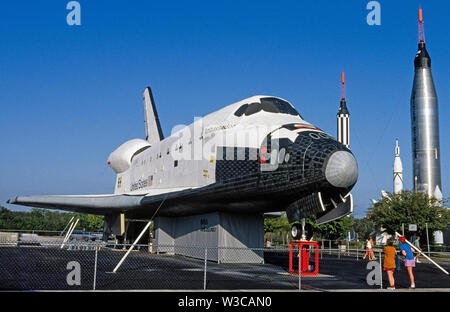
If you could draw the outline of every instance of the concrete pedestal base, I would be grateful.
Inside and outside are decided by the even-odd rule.
[[[207,247],[207,259],[221,263],[263,263],[264,260],[263,255],[264,225],[263,216],[254,214],[252,215],[234,214],[219,212],[183,217],[172,218],[168,217],[157,217],[154,224],[153,245],[153,252],[163,252],[171,254],[176,254],[201,259],[205,259],[205,247]]]

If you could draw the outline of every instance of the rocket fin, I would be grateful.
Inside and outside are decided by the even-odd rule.
[[[441,200],[443,199],[443,195],[439,187],[439,185],[436,185],[436,187],[433,196],[434,194],[434,196],[437,200]]]
[[[146,139],[152,146],[164,139],[158,116],[156,109],[155,102],[150,87],[146,87],[143,93],[144,107],[145,121]]]

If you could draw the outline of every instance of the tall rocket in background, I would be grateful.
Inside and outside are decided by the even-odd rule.
[[[346,105],[345,86],[345,79],[344,72],[342,72],[341,77],[341,94],[340,107],[337,114],[337,140],[343,144],[348,148],[350,144],[350,136],[349,119],[350,115]]]
[[[393,171],[393,186],[394,194],[399,194],[403,189],[403,170],[402,163],[400,157],[400,148],[398,143],[398,139],[396,140],[395,155]]]
[[[418,50],[414,60],[415,72],[410,104],[411,108],[412,153],[413,165],[413,179],[414,191],[423,192],[442,200],[441,172],[440,165],[439,125],[438,114],[438,102],[431,72],[431,59],[425,47],[425,39],[423,26],[422,9],[419,9],[419,20],[418,24],[419,32],[419,37]]]

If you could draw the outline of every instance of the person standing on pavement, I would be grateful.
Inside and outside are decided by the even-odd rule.
[[[396,250],[394,246],[393,245],[393,241],[390,237],[387,241],[387,246],[384,247],[384,253],[385,255],[383,269],[387,273],[389,282],[389,287],[386,288],[390,290],[395,290],[395,283],[394,274],[396,267]]]
[[[418,237],[414,240],[413,244],[418,250],[422,251],[422,248],[420,246],[420,236],[416,236]],[[417,254],[415,258],[416,263],[421,263],[419,259],[420,255],[420,253],[417,253]]]
[[[400,249],[403,256],[405,256],[405,266],[407,269],[410,280],[411,285],[410,286],[411,289],[415,289],[415,282],[413,273],[413,269],[415,266],[415,259],[413,251],[411,246],[410,246],[405,242],[406,240],[404,236],[400,236],[399,241],[401,242]]]

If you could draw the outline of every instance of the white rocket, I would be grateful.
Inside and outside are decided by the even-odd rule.
[[[399,194],[403,189],[403,171],[402,162],[400,158],[400,148],[398,144],[398,139],[396,139],[395,155],[393,169],[393,182],[394,194]],[[384,190],[381,190],[381,192],[382,198],[389,197],[388,193]],[[378,201],[373,199],[372,200],[372,204],[375,205]]]
[[[398,144],[398,139],[396,139],[395,155],[393,171],[393,172],[394,195],[400,193],[403,189],[403,171],[402,162],[400,158],[400,148]]]

